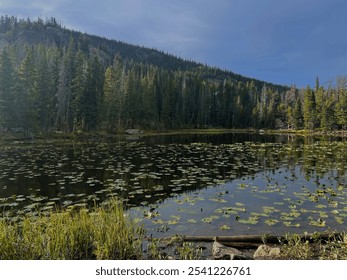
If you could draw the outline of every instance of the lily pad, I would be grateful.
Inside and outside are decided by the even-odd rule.
[[[206,223],[210,223],[214,221],[215,220],[219,219],[219,217],[217,216],[212,216],[214,215],[207,217],[202,219],[202,222]]]
[[[319,218],[318,220],[311,220],[309,223],[310,225],[318,227],[325,227],[326,225],[326,221]]]
[[[220,228],[220,230],[229,230],[232,228],[230,226],[226,225],[222,225]]]
[[[292,222],[288,221],[284,221],[283,224],[288,227],[300,227],[301,226],[300,223],[295,223],[293,224]]]
[[[247,219],[240,219],[237,221],[243,224],[250,224],[254,225],[258,223],[259,221],[259,216],[251,216]]]
[[[227,200],[219,198],[210,198],[209,200],[213,201],[214,202],[223,203],[227,203]]]
[[[271,226],[276,224],[280,222],[279,221],[275,219],[268,219],[264,221],[267,225]]]
[[[339,216],[336,216],[334,217],[336,222],[340,224],[343,224],[344,222],[344,218]]]

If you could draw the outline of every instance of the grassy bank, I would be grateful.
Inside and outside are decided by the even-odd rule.
[[[0,260],[123,260],[146,259],[173,259],[164,250],[169,248],[170,253],[176,259],[201,259],[201,249],[183,241],[181,237],[175,237],[163,246],[156,240],[146,241],[145,232],[142,226],[132,221],[123,210],[123,205],[117,199],[111,199],[108,204],[90,209],[86,208],[59,211],[55,211],[47,215],[42,215],[38,217],[25,217],[19,224],[0,219]]]
[[[286,239],[287,240],[283,240],[283,245],[281,248],[281,253],[278,259],[301,260],[347,260],[347,235],[343,233],[328,240],[323,240],[320,234],[316,233],[314,238],[310,241],[306,240],[302,240],[297,234],[288,235]]]
[[[108,204],[90,209],[86,208],[72,210],[56,211],[44,216],[25,218],[19,223],[13,223],[6,221],[0,221],[0,260],[32,260],[47,259],[51,260],[68,259],[86,259],[90,260],[97,259],[184,259],[207,259],[211,258],[210,250],[203,250],[204,246],[198,243],[184,242],[182,237],[176,236],[168,240],[155,239],[146,241],[144,228],[130,220],[124,212],[122,203],[116,200],[111,200]],[[275,259],[293,259],[297,260],[320,259],[330,260],[339,259],[347,260],[347,235],[343,234],[324,241],[318,232],[314,238],[308,241],[303,240],[297,235],[293,234],[280,241],[281,254]]]
[[[51,259],[55,260],[62,259],[138,259],[142,257],[142,250],[141,249],[144,232],[141,227],[131,222],[124,214],[122,204],[116,200],[112,200],[107,206],[75,210],[70,211],[54,212],[47,216],[41,216],[37,218],[26,218],[19,224],[12,223],[4,221],[0,221],[0,259]]]

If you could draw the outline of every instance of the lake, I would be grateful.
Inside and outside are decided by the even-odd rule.
[[[158,237],[171,236],[176,234],[199,235],[276,234],[312,232],[328,230],[345,230],[347,223],[347,140],[337,138],[306,138],[298,136],[252,134],[248,133],[228,133],[224,134],[197,134],[157,136],[134,138],[91,139],[83,141],[51,141],[9,142],[0,144],[0,218],[18,221],[25,215],[35,216],[48,213],[56,209],[71,209],[103,203],[109,197],[120,197],[127,205],[127,214],[145,226],[148,235]]]

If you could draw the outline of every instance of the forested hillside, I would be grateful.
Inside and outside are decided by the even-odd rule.
[[[308,88],[299,90],[294,87],[285,87],[245,77],[234,73],[178,58],[153,49],[145,48],[65,29],[53,18],[45,20],[20,20],[14,17],[2,16],[0,20],[0,126],[1,130],[16,129],[27,131],[90,131],[99,130],[113,132],[128,128],[163,129],[221,127],[228,128],[304,128],[309,129],[322,128],[326,130],[347,129],[347,102],[346,79],[340,77],[336,86],[325,89],[319,85],[319,81],[314,89]]]

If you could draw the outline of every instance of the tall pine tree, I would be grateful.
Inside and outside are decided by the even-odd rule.
[[[15,123],[14,92],[14,72],[11,59],[9,54],[6,49],[2,53],[0,57],[0,126],[5,128],[9,128],[17,125],[19,125]]]
[[[305,129],[311,130],[315,129],[316,125],[316,119],[317,117],[316,112],[316,108],[315,95],[314,93],[308,85],[307,87],[304,94],[304,106],[303,111],[304,121],[304,125]]]

